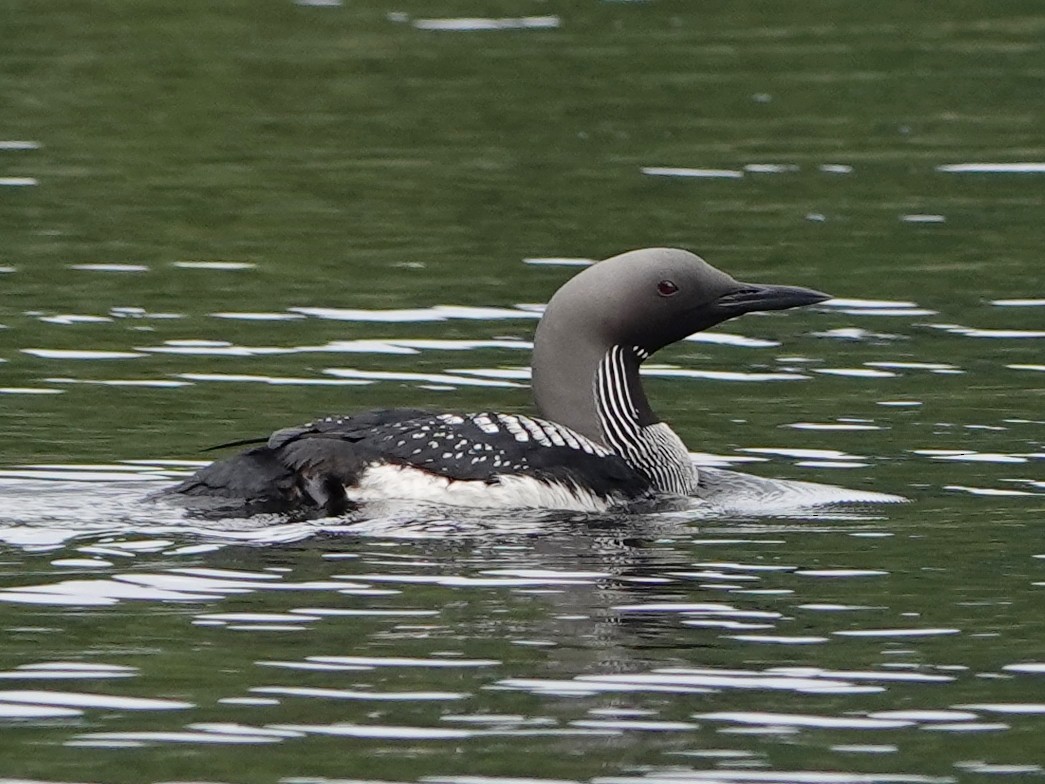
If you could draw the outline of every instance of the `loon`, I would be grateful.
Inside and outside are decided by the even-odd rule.
[[[748,312],[778,310],[823,302],[829,295],[799,287],[741,283],[684,249],[651,248],[627,252],[590,265],[563,285],[549,301],[536,330],[532,360],[532,388],[538,416],[489,412],[462,414],[399,408],[320,418],[303,425],[278,430],[268,438],[240,441],[221,446],[255,446],[233,457],[210,464],[163,494],[191,498],[225,499],[253,511],[305,511],[335,516],[369,500],[406,500],[479,508],[548,509],[599,512],[657,498],[697,494],[699,476],[683,441],[652,410],[640,381],[639,366],[658,350],[706,328]]]

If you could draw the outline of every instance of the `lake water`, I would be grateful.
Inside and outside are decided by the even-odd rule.
[[[428,2],[164,3],[9,3],[0,22],[0,626],[0,781],[91,782],[586,782],[596,784],[949,782],[1040,779],[1045,773],[1045,353],[1045,274],[1043,270],[1045,14],[1039,2],[959,3]],[[800,494],[745,504],[634,516],[490,515],[383,508],[337,520],[197,520],[141,499],[210,457],[200,449],[326,414],[388,405],[527,411],[529,343],[541,303],[585,261],[648,245],[686,246],[741,279],[811,286],[838,298],[803,311],[747,316],[657,354],[646,380],[650,399],[705,465],[827,485],[813,500],[902,496],[906,503],[815,504]]]

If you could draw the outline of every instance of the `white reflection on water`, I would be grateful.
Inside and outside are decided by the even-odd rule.
[[[834,297],[820,304],[819,307],[838,308],[849,308],[863,310],[883,310],[918,309],[918,304],[912,301],[885,300],[862,298],[842,298]]]
[[[676,378],[686,378],[722,381],[757,382],[780,381],[794,381],[807,380],[809,376],[796,372],[755,372],[735,371],[701,370],[654,364],[643,366],[641,370],[642,375],[653,377]]]
[[[1024,662],[1020,663],[1009,664],[1002,667],[1003,671],[1009,672],[1033,674],[1045,674],[1045,662]]]
[[[891,744],[837,744],[830,747],[832,751],[844,753],[867,754],[888,754],[895,753],[899,750],[898,746]]]
[[[658,167],[641,167],[641,173],[650,176],[692,178],[727,179],[734,179],[743,178],[745,172],[738,170],[698,168]]]
[[[888,378],[895,377],[899,374],[888,371],[865,368],[814,368],[813,372],[821,374],[857,378]]]
[[[70,314],[58,314],[51,316],[42,316],[38,317],[38,321],[59,325],[70,325],[94,323],[110,323],[114,320],[110,317]]]
[[[798,636],[742,634],[725,635],[729,639],[745,642],[768,644],[791,645],[811,645],[823,643],[829,641],[828,637],[810,635]]]
[[[941,224],[946,222],[946,216],[938,214],[905,214],[900,216],[901,222],[920,224]]]
[[[277,347],[252,347],[238,346],[225,341],[199,340],[170,340],[159,346],[135,347],[136,351],[152,354],[174,354],[198,356],[220,356],[243,357],[275,355],[291,353],[292,349]]]
[[[371,381],[419,381],[427,383],[447,384],[453,386],[471,386],[515,388],[525,386],[508,380],[489,379],[437,373],[424,373],[381,371],[369,371],[346,368],[327,368],[322,371],[326,374],[345,379],[359,379]]]
[[[745,724],[754,724],[775,727],[795,727],[837,729],[895,729],[912,726],[915,722],[909,720],[893,719],[877,719],[854,717],[840,717],[798,714],[762,712],[738,712],[726,711],[720,712],[693,714],[697,718],[710,721],[731,722]]]
[[[697,333],[684,339],[684,341],[741,347],[749,347],[756,348],[773,347],[781,345],[779,341],[755,338],[729,333],[707,331]]]
[[[785,427],[802,430],[833,431],[870,431],[883,430],[884,428],[876,425],[841,422],[827,423],[798,422],[782,425]]]
[[[856,327],[844,327],[818,332],[813,332],[813,336],[858,342],[884,342],[908,339],[904,336],[890,333],[879,333]]]
[[[1008,339],[1032,339],[1045,337],[1045,331],[1041,330],[990,329],[971,328],[956,324],[931,323],[926,326],[966,337]]]
[[[290,354],[315,353],[358,353],[400,355],[412,355],[428,350],[463,351],[489,348],[530,350],[533,346],[532,342],[515,339],[498,339],[476,340],[454,339],[369,339],[331,341],[325,344],[286,347],[264,346],[240,346],[226,341],[204,340],[170,340],[159,346],[136,347],[136,351],[154,354],[171,354],[176,355],[245,357]]]
[[[412,355],[427,350],[463,351],[488,348],[521,349],[532,350],[533,344],[528,341],[509,339],[472,340],[456,339],[369,339],[365,340],[334,341],[318,346],[300,346],[291,350],[296,353],[374,353]]]
[[[135,306],[116,306],[109,309],[109,314],[115,318],[128,319],[144,319],[175,320],[184,318],[184,314],[179,313],[159,312],[150,312],[143,308]]]
[[[915,637],[949,635],[960,634],[962,630],[953,628],[896,628],[892,629],[867,629],[834,631],[834,635],[846,637],[883,637],[892,638]]]
[[[443,321],[457,319],[476,320],[523,319],[538,319],[541,313],[519,309],[441,305],[427,308],[375,310],[309,307],[294,307],[289,309],[290,312],[328,320],[360,322],[386,322],[397,323]]]
[[[800,167],[795,164],[763,163],[753,163],[744,165],[743,170],[746,172],[760,174],[770,174],[791,173],[799,171]]]
[[[891,710],[872,712],[867,715],[872,718],[909,720],[917,722],[960,721],[974,720],[979,718],[978,714],[969,711],[947,710],[927,710],[906,709],[902,710]]]
[[[288,737],[298,737],[298,733],[281,732],[277,730],[259,729],[248,732],[236,731],[228,731],[215,727],[196,732],[149,732],[145,731],[84,733],[76,736],[74,740],[68,741],[63,745],[74,747],[131,748],[143,746],[148,743],[236,744],[260,744],[280,742]]]
[[[291,377],[245,374],[197,373],[182,373],[177,376],[189,381],[210,382],[253,383],[260,383],[275,385],[353,386],[369,385],[372,381],[357,379],[332,379]]]
[[[594,259],[566,257],[533,257],[522,259],[525,264],[537,266],[559,266],[578,267],[589,266],[595,263]]]
[[[916,302],[867,299],[857,298],[833,298],[817,306],[848,315],[866,315],[895,317],[936,315],[936,311],[919,307]]]
[[[115,678],[134,678],[139,672],[137,668],[119,665],[112,665],[94,662],[41,662],[23,665],[7,671],[0,671],[0,680],[92,680]]]
[[[662,771],[656,770],[644,775],[628,776],[603,776],[592,778],[590,784],[685,784],[689,782],[699,782],[711,784],[936,784],[952,784],[956,780],[951,777],[934,777],[914,774],[894,773],[850,773],[838,771],[813,771],[793,770],[779,771],[717,768],[711,771],[699,770],[680,770],[676,768]]]
[[[367,701],[437,701],[441,702],[461,700],[471,696],[466,692],[408,691],[395,692],[341,689],[294,687],[263,686],[250,688],[251,693],[319,698],[324,699]]]
[[[967,704],[955,706],[957,708],[962,708],[975,711],[980,711],[992,713],[1011,714],[1045,714],[1045,703],[980,703],[978,704]]]
[[[950,164],[937,166],[937,171],[952,173],[989,173],[1002,174],[1013,173],[1017,174],[1036,173],[1045,173],[1045,162],[1028,162],[980,163],[970,163]]]
[[[171,266],[187,269],[193,269],[216,270],[231,271],[255,268],[258,265],[248,262],[214,261],[174,261]]]
[[[87,466],[57,466],[39,464],[23,466],[18,468],[0,470],[0,481],[17,479],[89,482],[135,482],[150,481],[166,475],[159,470],[153,471],[144,470],[140,467],[122,465],[112,466],[97,465]],[[14,511],[14,504],[7,508],[8,512]]]
[[[753,382],[776,381],[794,381],[807,380],[809,376],[795,371],[779,372],[756,372],[690,369],[668,364],[648,363],[641,367],[640,372],[643,376],[667,378],[698,379],[720,381]],[[514,367],[486,368],[450,368],[449,373],[503,379],[529,380],[532,376],[530,367]],[[742,338],[734,344],[732,339],[740,336],[730,336],[723,340],[714,339],[706,342],[738,345],[750,339]],[[755,345],[758,341],[753,341],[749,345]]]
[[[29,719],[61,718],[81,716],[83,711],[75,709],[53,706],[22,705],[16,704],[0,704],[0,718]]]
[[[150,268],[145,265],[114,263],[95,263],[91,264],[82,264],[68,265],[69,269],[84,271],[113,272],[121,273],[126,272],[147,272]]]
[[[136,711],[177,710],[195,707],[194,703],[164,699],[128,697],[88,693],[33,690],[0,690],[0,712],[9,704],[26,704],[30,705]]]
[[[537,695],[588,696],[604,693],[656,693],[709,694],[732,690],[755,691],[780,691],[801,694],[875,694],[885,690],[883,686],[859,683],[847,673],[837,673],[838,677],[828,671],[810,669],[790,673],[780,669],[752,670],[701,668],[660,668],[645,672],[580,675],[569,679],[530,678],[509,678],[498,681],[490,688],[526,691]],[[871,680],[877,680],[877,673],[855,673]],[[883,680],[890,681],[890,673],[884,673]]]
[[[767,454],[804,459],[845,460],[864,460],[864,457],[833,449],[782,448],[758,447],[740,448],[740,451],[761,454]]]
[[[1033,455],[986,453],[982,453],[971,450],[949,450],[920,449],[911,451],[915,454],[928,456],[935,460],[946,461],[1000,463],[1026,463]]]
[[[691,722],[670,721],[609,719],[596,720],[587,719],[571,721],[569,726],[593,729],[619,730],[649,732],[682,731],[697,729],[701,725]]]
[[[303,733],[344,737],[393,739],[404,740],[447,740],[471,738],[485,733],[474,730],[433,728],[427,727],[339,723],[324,725],[296,724],[274,724],[271,728]]]
[[[964,373],[961,369],[954,365],[946,363],[920,362],[908,361],[869,361],[864,363],[866,366],[882,368],[903,369],[921,369],[936,373],[944,373],[948,374],[959,373]]]
[[[1004,307],[1045,307],[1045,298],[1038,298],[1036,299],[1006,299],[992,300],[991,304]]]
[[[138,352],[89,350],[84,349],[76,350],[52,349],[21,349],[22,353],[45,359],[70,360],[102,360],[139,358],[146,355]]]
[[[457,351],[490,348],[522,349],[529,350],[533,349],[533,343],[529,341],[512,339],[469,340],[457,339],[394,339],[383,341],[387,344],[408,349]],[[327,345],[335,348],[341,345],[339,341]]]
[[[179,381],[167,379],[80,379],[64,377],[50,377],[43,380],[47,383],[62,384],[74,385],[72,384],[119,387],[174,388],[192,385],[187,381]]]
[[[256,321],[285,321],[300,320],[306,318],[304,315],[300,314],[281,312],[216,312],[209,314],[211,318],[215,318],[233,320]]]
[[[458,18],[419,18],[412,21],[413,27],[422,30],[467,32],[465,31],[486,31],[528,29],[551,29],[559,27],[561,23],[559,16],[528,16],[530,17],[500,18],[466,17]]]

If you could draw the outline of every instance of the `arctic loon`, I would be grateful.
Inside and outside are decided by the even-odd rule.
[[[460,506],[601,511],[661,496],[687,496],[698,491],[698,474],[681,439],[653,413],[642,386],[638,368],[657,350],[714,325],[747,312],[785,309],[825,301],[829,295],[799,287],[741,283],[688,251],[669,248],[650,248],[623,253],[592,265],[568,281],[553,295],[536,329],[532,362],[532,384],[537,416],[488,412],[458,414],[399,408],[320,418],[304,425],[278,430],[266,439],[230,443],[255,446],[228,459],[210,464],[166,493],[183,496],[220,498],[256,510],[307,510],[334,516],[366,500],[400,499]]]

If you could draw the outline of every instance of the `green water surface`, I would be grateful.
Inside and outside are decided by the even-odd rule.
[[[746,318],[718,330],[769,342],[760,347],[684,342],[655,359],[692,370],[802,373],[794,383],[650,378],[649,398],[693,450],[730,458],[761,457],[743,471],[905,495],[911,504],[858,510],[842,520],[811,515],[585,523],[540,534],[461,538],[290,534],[238,543],[196,529],[153,531],[152,513],[132,510],[80,535],[45,536],[79,520],[45,484],[0,484],[0,780],[135,782],[495,781],[513,777],[590,782],[741,781],[962,781],[1042,777],[1045,702],[1043,397],[1045,156],[1045,9],[1040,2],[812,2],[343,0],[341,4],[1,0],[0,11],[0,468],[205,458],[200,448],[326,414],[389,405],[527,411],[529,389],[395,381],[350,387],[203,381],[173,387],[101,383],[185,381],[187,373],[329,380],[328,367],[426,374],[527,365],[527,351],[497,347],[397,354],[301,351],[300,347],[363,339],[529,340],[533,318],[401,322],[226,319],[212,313],[287,313],[290,308],[395,309],[542,303],[576,268],[523,263],[535,257],[600,258],[652,244],[687,247],[741,279],[811,286],[843,298],[907,303],[896,316],[832,307]],[[787,667],[932,676],[871,693],[746,689],[555,694],[511,679],[564,679],[682,667],[752,672]],[[100,585],[183,574],[178,569],[224,569],[317,586],[293,591],[222,591],[187,600],[149,595],[76,604]],[[5,693],[18,689],[188,701],[193,708],[157,712],[98,707],[67,717],[5,718]],[[920,717],[890,729],[735,724],[720,715],[766,711],[856,719],[903,710],[973,711],[978,719]],[[449,653],[495,665],[324,671],[274,667],[313,656],[444,657]],[[128,679],[25,680],[23,667],[59,661],[137,667]],[[718,603],[734,623],[768,612],[767,631],[692,625],[697,610],[630,611],[622,606]],[[231,724],[304,734],[246,745],[165,736]],[[212,614],[284,614],[313,608],[372,610],[376,616],[330,615],[295,632],[287,620],[221,620]],[[249,691],[277,686],[421,694],[388,703]],[[562,585],[469,583],[511,570],[604,575]],[[161,353],[174,340],[296,350],[245,356]],[[484,735],[330,734],[336,724],[437,730],[495,728]],[[68,603],[3,598],[26,587],[73,582]],[[500,19],[501,30],[437,30],[425,19]],[[949,164],[1036,163],[1019,173],[947,172]],[[610,716],[678,723],[653,729],[599,725],[611,709],[644,712]],[[732,170],[734,177],[653,176],[649,167]],[[381,590],[389,579],[399,594],[341,594],[329,584],[340,578]],[[57,350],[138,353],[125,359],[55,359]],[[681,576],[729,565],[758,582]],[[184,268],[183,261],[244,263],[244,269]],[[461,578],[462,583],[393,582],[416,575]],[[919,628],[922,636],[838,634]],[[75,269],[97,264],[141,267],[121,272]]]

